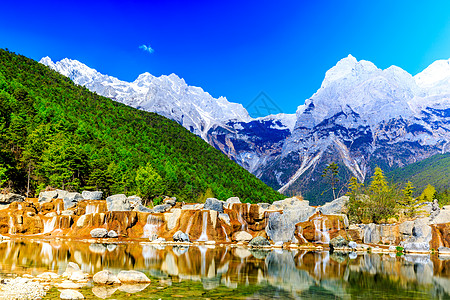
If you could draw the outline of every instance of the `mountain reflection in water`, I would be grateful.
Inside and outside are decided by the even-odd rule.
[[[198,289],[204,297],[206,292],[213,297],[216,289],[221,291],[220,297],[244,299],[279,298],[288,299],[311,298],[320,299],[335,298],[339,299],[366,298],[370,299],[387,297],[404,298],[450,298],[450,259],[439,258],[435,255],[404,255],[384,254],[338,255],[327,252],[313,252],[276,250],[266,251],[241,248],[200,246],[182,247],[168,246],[164,247],[134,242],[114,244],[91,244],[79,241],[51,240],[11,240],[0,243],[0,266],[2,275],[29,273],[35,276],[47,270],[63,274],[68,262],[74,261],[85,271],[92,275],[104,269],[108,269],[114,272],[121,270],[138,270],[146,273],[156,282],[169,280],[173,284],[162,296],[171,294],[171,287],[179,294],[184,292],[182,283],[191,282],[190,289]]]

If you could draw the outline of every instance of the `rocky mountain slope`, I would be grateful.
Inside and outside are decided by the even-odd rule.
[[[147,73],[140,75],[136,81],[129,83],[99,73],[76,61],[65,59],[54,64],[49,58],[43,58],[41,62],[69,77],[75,82],[112,99],[140,109],[156,112],[175,120],[210,143],[268,184],[286,194],[291,195],[301,193],[314,203],[329,201],[330,193],[327,183],[320,176],[327,163],[335,160],[341,167],[341,186],[352,175],[363,181],[370,176],[374,166],[378,165],[387,171],[413,163],[438,153],[450,152],[450,60],[436,61],[415,77],[395,65],[382,71],[370,62],[356,59],[350,55],[340,61],[327,72],[319,90],[298,109],[296,115],[281,114],[253,120],[241,105],[228,102],[225,98],[215,99],[199,88],[191,87],[175,75],[155,77]]]

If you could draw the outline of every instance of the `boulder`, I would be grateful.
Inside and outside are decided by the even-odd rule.
[[[329,247],[330,245],[330,250],[332,251],[337,248],[343,248],[348,246],[349,244],[349,243],[346,239],[341,236],[338,236],[330,240]]]
[[[332,201],[327,203],[318,209],[323,214],[327,215],[334,214],[341,214],[345,212],[346,206],[349,200],[349,196],[343,196],[341,197],[336,199]]]
[[[371,243],[374,244],[378,244],[380,241],[380,229],[378,225],[372,223],[364,226],[363,231],[363,233],[364,237],[363,242],[367,244]]]
[[[270,246],[270,242],[265,238],[261,236],[258,236],[254,238],[249,242],[249,246],[252,247],[265,247]]]
[[[431,228],[428,224],[428,218],[420,218],[422,219],[417,219],[413,221],[412,234],[401,242],[400,245],[404,248],[405,252],[409,252],[413,253],[415,252],[422,253],[430,251],[430,242],[432,238],[432,232]]]
[[[401,233],[404,237],[404,238],[408,237],[412,235],[412,231],[414,226],[414,221],[406,221],[400,224],[399,225],[399,233]]]
[[[149,283],[150,279],[143,273],[138,271],[130,270],[132,271],[120,271],[117,277],[121,283]]]
[[[163,200],[164,204],[167,204],[173,206],[176,204],[176,197],[168,197]]]
[[[440,213],[440,209],[439,204],[437,199],[435,199],[432,203],[430,213],[430,220],[432,220]]]
[[[439,212],[431,222],[433,224],[440,224],[449,223],[450,221],[450,205],[447,205],[442,207]]]
[[[116,231],[112,230],[110,230],[107,234],[108,237],[111,238],[116,238],[118,237],[118,233]]]
[[[222,213],[224,212],[223,207],[223,202],[215,198],[207,198],[203,207],[203,209],[208,210],[212,210],[220,212],[218,213]]]
[[[141,204],[140,204],[133,208],[133,211],[144,212],[151,212],[149,213],[153,212],[152,210],[146,207]]]
[[[270,209],[275,210],[296,210],[300,207],[309,207],[309,201],[296,197],[291,197],[293,198],[287,198],[283,200],[275,201],[274,201],[270,207]]]
[[[139,196],[135,195],[127,197],[127,199],[130,204],[130,208],[133,210],[141,205],[142,205],[142,200]]]
[[[75,290],[71,289],[63,289],[62,291],[61,289],[60,299],[74,300],[79,299],[84,299],[84,296],[79,292]]]
[[[285,210],[282,212],[274,212],[269,214],[266,227],[265,229],[268,236],[273,242],[283,241],[284,242],[290,242],[295,240],[294,234],[297,223],[306,221],[316,212],[316,208],[309,206],[308,201],[301,201],[295,197],[288,199],[274,202],[274,204],[270,208],[277,207]]]
[[[237,203],[241,203],[240,199],[237,197],[231,197],[227,199],[225,204],[226,208],[231,209],[233,204]]]
[[[163,213],[171,209],[172,207],[171,205],[167,204],[163,204],[155,206],[152,210],[154,213]]]
[[[66,210],[70,208],[75,206],[77,202],[83,200],[83,198],[81,194],[74,192],[65,192],[63,195],[63,197],[60,197],[58,193],[58,197],[62,199],[63,199],[64,205],[64,210]]]
[[[82,192],[82,196],[84,200],[102,200],[103,192],[101,191],[87,191],[87,190]]]
[[[116,284],[120,284],[120,282],[117,276],[114,275],[111,271],[107,270],[104,270],[97,273],[93,276],[93,281],[95,284],[110,285]]]
[[[237,242],[251,241],[252,239],[252,235],[245,231],[237,231],[233,236],[233,240]]]
[[[14,193],[8,193],[6,194],[0,193],[0,203],[3,204],[9,204],[13,202],[23,202],[25,199],[25,197]]]
[[[53,199],[56,199],[58,196],[58,192],[56,191],[42,191],[44,192],[40,192],[38,198],[39,203],[44,203],[49,202]]]
[[[108,236],[108,231],[106,229],[102,228],[96,228],[90,231],[91,238],[104,238]]]
[[[110,196],[106,198],[107,206],[107,210],[110,211],[130,211],[131,207],[129,202],[127,198],[124,194],[118,194],[116,195]]]
[[[190,240],[188,234],[185,233],[180,230],[173,235],[173,240],[176,242],[190,242]]]
[[[401,245],[404,249],[405,252],[410,253],[428,253],[430,249],[429,244],[428,242],[402,242]]]

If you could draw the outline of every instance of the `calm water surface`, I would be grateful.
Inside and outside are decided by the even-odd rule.
[[[450,299],[450,262],[435,255],[407,255],[399,256],[388,254],[335,255],[328,252],[284,251],[280,250],[264,251],[254,251],[241,248],[196,246],[186,247],[160,247],[134,242],[111,244],[91,244],[79,241],[31,240],[8,240],[0,243],[0,273],[4,277],[27,274],[37,275],[45,271],[51,271],[62,274],[68,262],[77,262],[84,271],[92,275],[104,269],[108,269],[114,272],[121,270],[139,270],[147,274],[153,281],[148,285],[134,285],[115,287],[105,287],[95,286],[91,283],[81,291],[87,299],[142,299],[146,298],[165,299],[181,298],[200,299],[370,299]],[[54,287],[47,295],[48,299],[59,298],[59,293]]]

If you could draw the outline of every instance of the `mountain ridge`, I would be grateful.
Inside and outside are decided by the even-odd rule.
[[[216,121],[209,118],[204,124],[197,122],[199,130],[194,130],[170,113],[170,106],[164,107],[165,113],[157,112],[175,120],[205,140],[264,181],[280,191],[289,194],[304,193],[307,183],[320,182],[321,167],[325,166],[327,161],[340,161],[342,166],[361,181],[365,180],[376,164],[382,165],[388,170],[407,165],[435,154],[448,152],[450,125],[450,60],[443,60],[435,62],[421,72],[414,76],[394,65],[383,70],[378,68],[371,62],[357,59],[350,55],[341,60],[327,72],[319,89],[297,109],[296,114],[282,114],[254,119],[250,118],[243,107],[239,108],[239,117],[225,117]],[[179,111],[178,115],[190,115],[193,111]],[[153,85],[153,93],[157,97],[159,86]],[[184,101],[195,101],[184,97]]]

